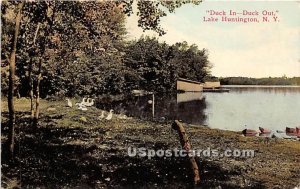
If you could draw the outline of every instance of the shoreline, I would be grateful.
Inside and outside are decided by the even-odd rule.
[[[115,115],[111,121],[97,119],[103,110],[92,108],[85,112],[72,108],[65,107],[65,102],[57,101],[49,102],[42,99],[40,126],[36,131],[28,126],[28,104],[17,100],[16,104],[18,136],[17,141],[20,148],[16,165],[9,165],[3,153],[2,157],[3,169],[2,185],[9,183],[15,179],[20,181],[19,185],[26,187],[72,187],[101,188],[114,187],[118,188],[129,187],[141,188],[147,186],[155,186],[159,188],[187,188],[192,186],[192,173],[187,158],[181,157],[162,158],[156,157],[149,159],[145,157],[129,157],[127,153],[127,147],[144,147],[148,149],[166,149],[181,148],[177,132],[171,129],[171,123],[159,123],[131,118],[124,120],[118,119]],[[184,126],[190,139],[193,149],[217,149],[221,151],[227,149],[252,149],[256,152],[253,158],[226,157],[222,158],[204,157],[197,157],[201,180],[200,186],[208,188],[277,188],[293,188],[299,184],[300,171],[300,148],[299,141],[291,141],[280,139],[253,137],[245,137],[237,132],[209,128],[205,126]],[[2,146],[5,139],[6,128],[5,123],[7,114],[2,100]],[[50,107],[55,108],[55,111],[47,111]],[[21,172],[21,179],[17,178]]]

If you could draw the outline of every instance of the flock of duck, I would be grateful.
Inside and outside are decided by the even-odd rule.
[[[287,139],[294,138],[300,138],[300,127],[290,128],[292,127],[286,127],[285,131],[280,130],[276,130],[275,132],[265,128],[259,127],[259,132],[255,130],[251,129],[244,129],[242,132],[243,135],[248,136],[257,136],[255,135],[259,134],[259,136],[276,138],[289,138]]]
[[[83,98],[81,102],[80,103],[76,103],[74,104],[78,107],[76,108],[84,111],[87,111],[88,110],[87,107],[90,107],[94,105],[95,101],[94,99],[88,98]],[[71,107],[72,109],[73,105],[72,101],[68,98],[66,98],[67,103],[68,107]]]
[[[88,107],[92,107],[95,103],[95,99],[89,98],[83,98],[81,102],[79,102],[75,103],[76,108],[83,111],[87,111],[88,109]],[[102,111],[100,116],[98,116],[98,120],[111,120],[113,118],[113,114],[114,110],[112,109],[111,109],[108,114],[109,115],[105,115],[105,111]],[[116,117],[119,119],[131,119],[131,117],[127,117],[127,116],[123,114],[120,114]],[[72,101],[68,98],[66,98],[67,104],[68,107],[72,108],[73,106],[73,105]]]

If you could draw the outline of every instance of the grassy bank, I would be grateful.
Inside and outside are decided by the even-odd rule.
[[[29,188],[121,188],[125,187],[132,188],[187,188],[192,186],[192,173],[187,158],[172,157],[166,158],[155,157],[151,159],[144,157],[129,157],[127,153],[128,147],[144,147],[148,149],[171,149],[180,147],[177,133],[171,129],[171,123],[164,123],[152,122],[135,119],[118,119],[116,114],[111,121],[97,119],[102,111],[96,108],[91,108],[86,111],[65,107],[66,102],[41,100],[41,117],[38,130],[30,127],[29,110],[29,99],[16,99],[16,106],[17,113],[16,122],[17,139],[16,144],[16,159],[13,163],[7,160],[5,143],[7,134],[7,107],[6,102],[1,102],[2,120],[2,134],[1,138],[2,146],[2,184],[4,188],[10,187]],[[255,158],[227,158],[201,157],[196,159],[200,169],[201,185],[204,188],[291,188],[300,183],[300,148],[299,141],[292,141],[280,139],[269,139],[254,137],[244,137],[239,133],[214,129],[210,129],[206,127],[186,127],[189,136],[194,149],[216,149],[220,151],[227,149],[255,149]]]

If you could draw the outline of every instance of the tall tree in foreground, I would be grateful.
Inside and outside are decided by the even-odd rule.
[[[10,154],[13,158],[14,148],[14,139],[15,133],[14,129],[15,123],[15,114],[13,96],[14,96],[15,78],[15,64],[16,60],[17,40],[18,36],[20,27],[20,23],[22,15],[22,9],[25,3],[24,1],[19,3],[18,7],[17,14],[15,21],[15,30],[13,39],[11,52],[9,64],[9,84],[8,99],[9,119],[9,129],[8,142]]]

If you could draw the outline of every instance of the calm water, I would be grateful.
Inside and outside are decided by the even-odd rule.
[[[258,129],[259,126],[268,128],[274,130],[284,130],[286,126],[293,127],[300,126],[300,87],[272,86],[225,86],[230,89],[230,93],[188,93],[168,95],[155,95],[155,110],[154,119],[162,121],[178,119],[190,124],[199,125],[206,125],[212,128],[216,128],[228,130],[239,131],[244,129],[246,124],[248,128]],[[130,97],[125,100],[117,102],[98,105],[102,108],[108,109],[113,108],[116,112],[144,119],[152,119],[152,95],[139,97]]]
[[[259,126],[265,127],[274,130],[284,130],[286,126],[293,127],[300,126],[300,87],[282,87],[266,86],[262,87],[248,86],[249,87],[241,86],[225,86],[230,89],[230,93],[206,93],[204,94],[207,104],[205,111],[207,118],[205,122],[211,127],[237,131],[244,129],[246,124],[248,128],[258,129]]]

